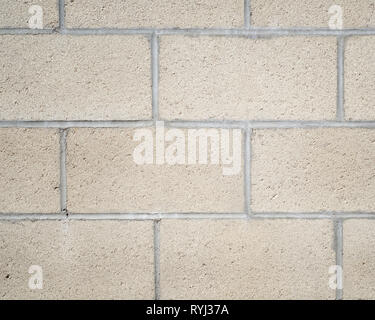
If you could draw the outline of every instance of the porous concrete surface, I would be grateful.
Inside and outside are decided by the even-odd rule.
[[[329,23],[330,19],[335,20],[337,10],[333,8],[331,13],[329,10],[331,6],[340,6],[342,11],[343,28],[349,29],[354,28],[375,27],[375,3],[371,0],[312,0],[251,0],[251,24],[255,27],[264,27],[287,28],[298,27],[325,28],[329,28]]]
[[[252,200],[251,209],[257,212],[306,212],[329,211],[367,211],[371,212],[375,210],[375,168],[373,164],[375,156],[375,132],[371,129],[327,128],[319,128],[315,129],[296,129],[254,130],[252,138]]]
[[[155,0],[151,1],[147,0],[81,0],[79,1],[66,1],[65,9],[66,11],[66,23],[68,27],[83,28],[115,27],[118,28],[147,28],[151,27],[168,28],[223,28],[242,27],[244,24],[244,0],[233,0],[229,1],[221,0],[196,0],[190,1],[168,0]]]
[[[2,70],[0,77],[0,120],[120,120],[151,119],[151,84],[149,42],[144,36],[118,36],[114,35],[92,36],[44,35],[2,35],[0,39],[0,63]]]
[[[334,120],[336,112],[337,81],[336,72],[336,39],[332,37],[282,37],[262,39],[253,39],[237,37],[199,37],[165,36],[160,39],[160,118],[165,119],[210,120],[214,119],[255,120]]]
[[[344,242],[343,267],[344,265],[343,275],[344,299],[368,299],[373,300],[375,297],[375,279],[374,275],[375,263],[375,220],[348,220],[344,222],[343,232]]]
[[[298,299],[366,299],[375,297],[373,225],[375,221],[375,129],[374,86],[375,2],[371,0],[191,0],[187,1],[167,0],[0,0],[0,299]],[[189,164],[189,133],[198,130],[213,130],[199,135],[197,158],[205,157],[205,144],[220,155],[220,161]],[[157,141],[155,130],[164,119],[166,146],[155,147],[151,164],[141,164],[145,133]],[[231,137],[229,150],[223,148],[226,138],[216,134],[229,128],[241,133],[241,150],[236,151],[239,171],[227,172],[233,166],[224,160],[233,157]],[[35,275],[28,273],[30,266],[41,266],[44,275],[43,289],[29,290],[28,283]],[[43,11],[43,30],[30,29],[31,5],[39,5]],[[164,149],[170,161],[176,158],[184,141],[185,156],[180,163],[157,163],[156,156]],[[344,268],[344,289],[331,289],[336,265]],[[340,25],[340,9],[343,15],[343,30]]]
[[[35,221],[9,222],[1,221],[0,226],[0,299],[154,299],[153,233],[152,222],[130,221]],[[40,275],[28,273],[30,266],[38,266],[42,268],[43,282],[43,288],[31,290],[28,285],[30,277]]]
[[[330,266],[335,264],[335,254],[333,249],[332,222],[321,220],[308,221],[298,220],[260,220],[244,221],[186,220],[182,221],[165,220],[161,221],[160,247],[161,255],[160,262],[160,291],[162,299],[334,299],[336,291],[329,288],[328,281],[329,277],[328,270]]]
[[[69,130],[67,141],[67,185],[68,191],[67,198],[69,211],[74,213],[119,212],[243,212],[244,201],[243,188],[243,170],[236,175],[223,176],[222,165],[207,164],[183,165],[153,164],[138,164],[134,161],[133,154],[135,149],[141,142],[132,140],[136,129],[106,128],[101,129],[73,129]],[[165,148],[170,144],[166,143]]]
[[[366,36],[364,37],[355,37],[346,39],[345,54],[345,115],[348,120],[375,120],[375,92],[375,85],[373,80],[375,75],[375,62],[373,53],[375,48],[375,36]]]
[[[60,166],[59,153],[59,132],[55,129],[32,129],[0,128],[0,213],[31,213],[35,212],[44,213],[57,213],[60,209],[60,181],[59,170]]]
[[[14,0],[8,1],[2,0],[0,3],[0,28],[29,28],[29,24],[28,22],[30,18],[36,14],[32,9],[30,14],[29,9],[33,6],[39,6],[42,8],[43,16],[43,29],[50,29],[57,28],[59,24],[58,4],[58,0]]]

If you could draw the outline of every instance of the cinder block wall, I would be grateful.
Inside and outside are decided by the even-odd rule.
[[[375,299],[375,57],[375,6],[373,0],[230,0],[125,0],[2,0],[0,7],[0,298],[6,299],[84,298],[135,299]],[[241,168],[239,174],[226,176],[222,174],[223,164],[138,165],[132,159],[134,131],[141,128],[152,129],[163,120],[166,128],[191,129],[208,128],[242,130]],[[30,29],[28,23],[32,4],[43,8],[43,29]],[[328,28],[331,5],[342,7],[343,29]],[[28,272],[33,264],[42,268],[43,289],[31,289],[28,284],[33,274]],[[333,278],[344,286],[332,287]],[[332,266],[344,270],[333,274]]]

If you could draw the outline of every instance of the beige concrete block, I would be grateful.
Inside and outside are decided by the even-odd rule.
[[[365,36],[366,37],[350,38],[346,40],[344,73],[345,77],[345,115],[348,120],[375,120],[375,110],[374,106],[375,94],[375,85],[373,80],[375,75],[375,61],[373,53],[375,46],[375,37]]]
[[[133,157],[134,149],[144,142],[132,140],[136,131],[132,129],[105,128],[107,129],[69,129],[67,144],[67,157],[68,211],[73,212],[85,213],[98,212],[106,213],[111,212],[243,212],[244,202],[242,160],[239,164],[239,172],[235,175],[223,176],[223,167],[219,164],[214,164],[210,161],[206,164],[156,164],[155,154],[152,164],[137,164]],[[166,149],[174,142],[165,142]],[[187,139],[187,131],[182,131]],[[149,132],[153,133],[152,128],[147,128]],[[187,160],[187,152],[184,159]]]
[[[244,0],[238,0],[227,1],[223,0],[184,1],[170,0],[155,0],[151,1],[147,0],[90,0],[66,1],[66,23],[68,27],[88,27],[92,28],[105,27],[132,28],[137,28],[158,27],[163,28],[222,27],[242,27],[244,24]]]
[[[322,38],[288,37],[257,39],[214,37],[196,37],[166,36],[161,38],[160,47],[160,116],[164,119],[186,119],[190,120],[207,119],[228,119],[241,120],[245,119],[266,120],[314,120],[335,118],[337,89],[336,70],[336,39],[329,37]]]
[[[335,11],[329,12],[330,7],[334,5],[340,6],[342,11],[343,28],[358,28],[371,27],[375,26],[375,6],[373,0],[313,0],[315,1],[307,0],[251,0],[251,9],[252,13],[251,20],[252,25],[258,27],[278,27],[282,28],[295,27],[307,27],[330,28],[329,22],[331,18],[335,16]]]
[[[375,211],[375,168],[373,164],[375,156],[375,130],[369,129],[329,128],[319,128],[317,129],[295,129],[255,130],[252,139],[252,209],[257,212],[266,211],[312,212],[321,211]]]
[[[348,220],[344,222],[343,235],[344,258],[343,263],[344,268],[343,271],[344,278],[343,285],[344,299],[375,299],[375,277],[374,273],[375,265],[375,220]]]
[[[55,221],[19,222],[15,223],[2,221],[0,225],[0,299],[153,299],[154,295],[153,252],[153,233],[152,222],[106,221]],[[31,275],[27,272],[32,265],[41,266],[43,275],[43,289],[30,290],[28,285]]]
[[[333,249],[333,227],[331,221],[315,220],[250,220],[246,221],[210,220],[187,220],[183,221],[163,220],[161,224],[161,266],[160,282],[162,299],[333,299],[336,291],[329,288],[329,267],[335,264],[335,255]]]
[[[29,28],[28,22],[31,16],[35,16],[35,11],[29,12],[30,7],[37,5],[42,8],[43,29],[48,29],[57,28],[59,24],[58,9],[58,0],[4,0],[0,2],[0,28]]]
[[[0,120],[104,120],[147,119],[151,117],[151,104],[150,53],[148,40],[144,37],[136,36],[70,36],[64,35],[14,36],[9,35],[0,37],[0,63],[2,70],[0,77]]]
[[[54,213],[59,212],[60,208],[59,186],[60,184],[59,172],[60,168],[59,153],[59,135],[58,130],[52,129],[30,129],[0,128],[0,213]]]

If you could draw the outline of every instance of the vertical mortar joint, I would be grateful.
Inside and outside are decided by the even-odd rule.
[[[334,237],[335,243],[334,242],[336,257],[336,266],[338,266],[341,270],[336,272],[337,277],[336,300],[342,300],[343,298],[343,286],[342,288],[343,282],[343,219],[339,219],[334,221],[334,227],[335,233]]]
[[[247,124],[245,129],[244,150],[244,185],[245,207],[245,215],[246,213],[249,217],[252,215],[251,210],[251,140],[252,128],[250,128],[249,124]]]
[[[152,34],[151,41],[151,63],[152,85],[152,118],[154,122],[154,123],[158,120],[159,120],[159,89],[159,40],[158,36],[155,32]]]
[[[66,144],[67,130],[69,129],[59,129],[60,137],[60,209],[61,213],[67,216],[68,216],[67,205],[67,188],[66,167]]]
[[[59,30],[60,32],[65,29],[65,0],[58,0],[59,22]]]
[[[344,121],[345,119],[344,100],[344,61],[345,41],[345,37],[343,36],[338,36],[337,39],[337,108],[336,119],[339,121]]]
[[[160,225],[161,221],[161,219],[154,220],[153,226],[154,234],[154,284],[155,296],[155,300],[160,300]]]
[[[245,29],[250,29],[251,25],[251,11],[250,0],[244,0],[244,23]]]

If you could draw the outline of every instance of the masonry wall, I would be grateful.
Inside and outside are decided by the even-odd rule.
[[[369,0],[306,1],[274,0],[134,1],[65,0],[0,1],[0,299],[79,299],[375,299],[375,164],[374,51],[375,45],[375,4]],[[226,164],[213,162],[189,164],[186,156],[180,163],[136,163],[132,155],[137,145],[134,138],[140,128],[149,131],[156,143],[155,132],[159,127],[186,135],[197,129],[229,130],[231,138],[238,131],[241,145],[239,171],[231,175],[223,174]],[[33,4],[43,8],[43,29],[30,29],[29,18],[37,13],[28,10]],[[332,28],[332,11],[333,4],[342,9],[343,28]],[[30,278],[38,274],[42,270],[43,288],[30,288]]]

